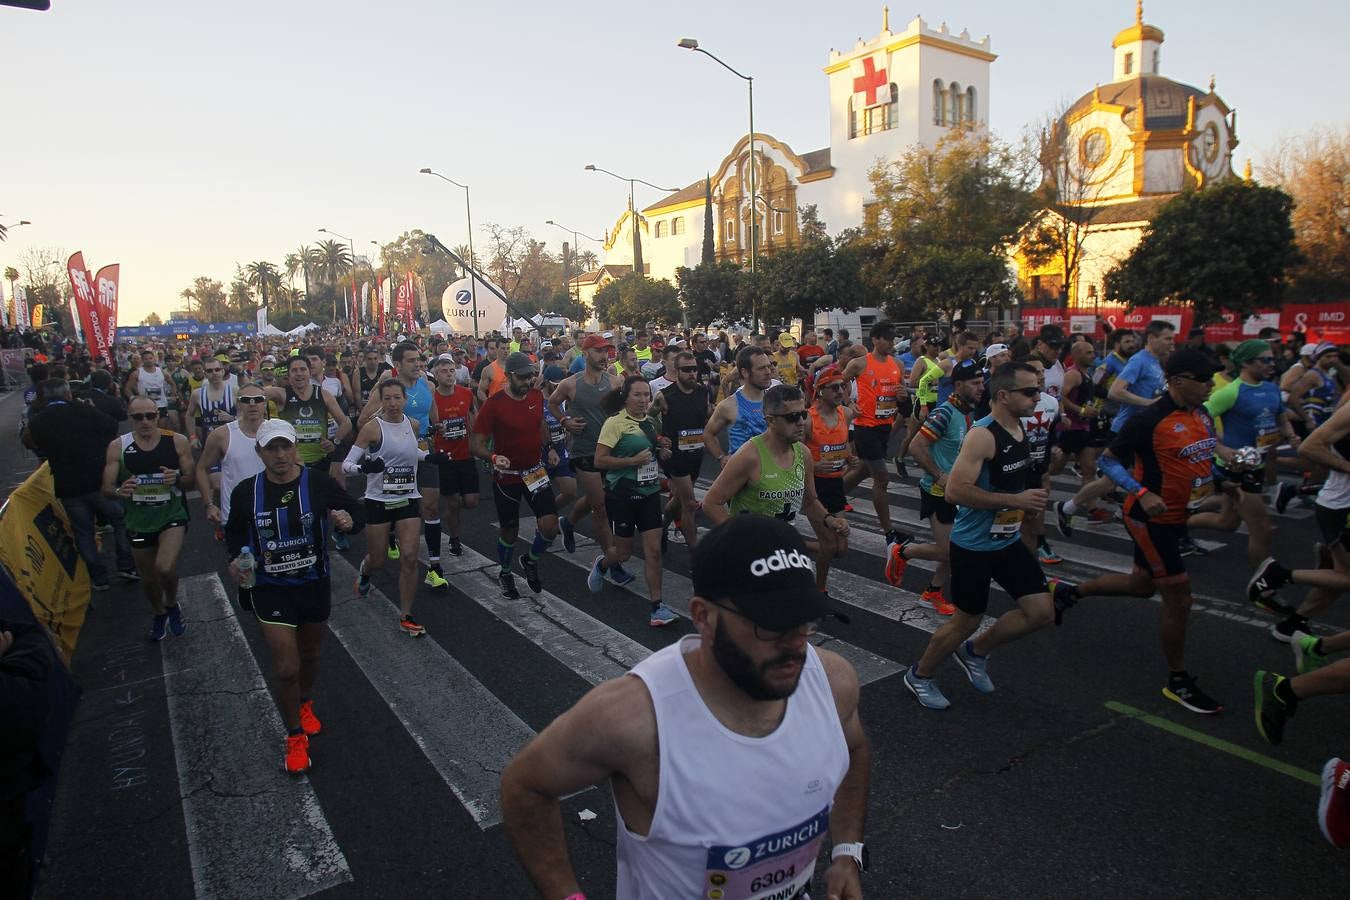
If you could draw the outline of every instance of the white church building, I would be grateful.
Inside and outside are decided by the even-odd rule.
[[[895,160],[916,144],[934,146],[953,125],[987,127],[990,106],[989,67],[996,58],[988,36],[976,40],[968,32],[952,33],[944,23],[935,28],[917,16],[900,32],[892,31],[885,11],[880,33],[845,50],[830,50],[823,72],[829,82],[828,145],[800,152],[769,132],[756,130],[752,149],[748,134],[740,138],[716,166],[696,166],[697,171],[710,170],[716,259],[750,265],[752,223],[757,229],[757,253],[767,256],[799,243],[798,209],[814,204],[832,234],[861,223],[872,194],[867,174],[879,160]],[[706,195],[704,178],[699,177],[686,187],[641,210],[637,217],[626,209],[607,233],[603,268],[575,279],[582,301],[587,303],[606,282],[633,270],[632,228],[639,228],[645,275],[674,282],[677,267],[694,267],[701,262]],[[834,311],[817,314],[816,328],[831,324],[864,329],[881,314],[866,308],[847,315]],[[750,202],[750,166],[754,166],[755,198]]]

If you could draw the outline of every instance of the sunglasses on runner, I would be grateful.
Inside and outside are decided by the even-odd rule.
[[[1008,389],[1010,393],[1016,393],[1021,395],[1030,399],[1034,399],[1040,396],[1043,391],[1038,387],[1027,387],[1025,388],[1016,388]]]
[[[775,414],[767,414],[767,417],[783,419],[788,422],[800,422],[804,420],[809,416],[808,412],[803,410],[791,413]]]
[[[158,412],[152,413],[136,413],[130,414],[130,418],[135,421],[149,421],[156,420],[160,417]]]
[[[266,397],[262,396],[240,396],[236,398],[238,402],[250,404],[262,403],[266,401]]]

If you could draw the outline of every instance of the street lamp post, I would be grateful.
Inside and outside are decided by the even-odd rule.
[[[577,231],[550,219],[546,223],[572,234],[573,238],[573,257],[576,258],[576,249],[578,241],[578,237],[584,237],[593,242],[604,245],[602,240]],[[578,282],[576,290],[576,294],[577,302],[580,303],[580,291]]]
[[[680,188],[668,188],[659,186],[639,178],[629,178],[593,164],[589,164],[584,167],[586,171],[601,172],[617,179],[628,183],[630,191],[630,212],[632,219],[631,226],[633,238],[633,266],[636,273],[638,255],[638,225],[634,197],[634,183],[641,183],[654,189],[669,193],[677,192]],[[644,272],[637,272],[640,276]]]
[[[318,232],[332,235],[332,236],[348,240],[352,260],[351,264],[352,268],[352,275],[353,289],[355,284],[355,274],[354,276],[356,261],[353,239],[331,230],[319,227]],[[334,322],[336,325],[337,319],[337,305],[335,297],[334,304]]]
[[[476,301],[476,283],[478,279],[474,268],[476,264],[473,247],[470,195],[470,190],[468,185],[460,183],[427,167],[419,169],[420,174],[432,175],[464,190],[466,199],[466,222],[468,234],[471,302],[475,338],[479,338],[479,325]]]
[[[752,275],[756,272],[758,235],[758,220],[755,151],[755,136],[753,112],[753,77],[739,72],[712,53],[700,47],[698,41],[692,38],[683,38],[676,43],[679,47],[704,54],[735,75],[747,82],[749,105],[749,133],[750,203],[750,268]],[[752,283],[752,330],[757,331],[758,327],[753,280]]]

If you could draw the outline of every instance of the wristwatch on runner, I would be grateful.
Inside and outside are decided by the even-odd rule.
[[[865,843],[859,842],[855,843],[841,843],[834,846],[831,855],[832,862],[843,856],[850,858],[858,865],[860,872],[866,872],[868,868],[868,860],[869,856]]]

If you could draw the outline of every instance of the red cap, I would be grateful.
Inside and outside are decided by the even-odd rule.
[[[588,334],[584,339],[582,345],[582,350],[599,349],[603,348],[606,349],[613,348],[613,343],[599,334]]]
[[[841,371],[831,368],[816,377],[815,383],[815,387],[819,389],[832,384],[842,383],[847,380]]]

